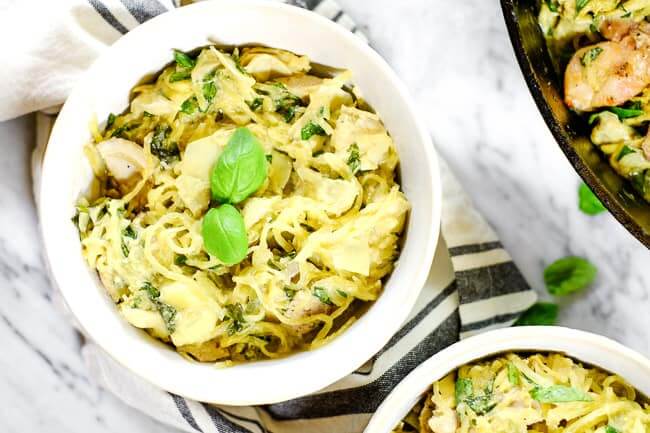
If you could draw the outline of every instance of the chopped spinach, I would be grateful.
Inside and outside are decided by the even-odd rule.
[[[217,92],[217,87],[214,81],[205,81],[202,86],[202,90],[203,96],[208,103],[212,102]]]
[[[476,395],[475,396],[471,379],[463,378],[458,378],[455,387],[455,396],[457,405],[464,403],[473,411],[478,415],[483,415],[489,412],[497,405],[493,400],[492,390],[490,385],[487,386],[482,395]]]
[[[252,111],[257,111],[263,104],[263,98],[259,97],[257,97],[252,100],[253,101],[247,102],[247,104]]]
[[[315,123],[310,121],[301,129],[301,140],[308,140],[314,135],[325,136],[326,134],[325,130],[319,125]]]
[[[533,399],[542,403],[551,403],[574,402],[578,401],[585,402],[594,400],[585,392],[572,387],[561,385],[553,385],[548,387],[541,387],[537,386],[530,390],[530,394]]]
[[[122,231],[123,236],[133,239],[135,239],[137,238],[137,234],[136,232],[130,224]]]
[[[182,70],[171,73],[169,77],[169,82],[172,83],[174,82],[186,80],[191,78],[191,71],[187,70]]]
[[[313,295],[320,300],[323,304],[330,305],[334,305],[330,299],[329,295],[326,289],[322,287],[316,286],[313,290]]]
[[[359,149],[358,145],[355,143],[348,148],[349,155],[347,160],[347,164],[351,170],[352,174],[356,174],[360,167],[360,162],[361,164]]]
[[[178,266],[182,266],[186,264],[187,260],[187,256],[180,254],[175,256],[174,263]]]
[[[635,153],[635,150],[624,144],[622,148],[616,157],[616,161],[619,161],[624,157],[629,154],[631,154]]]
[[[190,115],[194,113],[198,108],[198,102],[196,97],[192,96],[184,101],[181,106],[180,111],[186,114]]]
[[[178,66],[183,67],[181,68],[191,69],[195,66],[196,62],[196,61],[186,54],[180,51],[176,50],[174,50],[174,58]]]
[[[620,120],[637,117],[642,115],[646,112],[642,108],[640,101],[635,101],[623,107],[609,107],[607,111],[610,111],[618,116]]]
[[[152,300],[158,299],[160,297],[160,293],[158,289],[149,282],[144,282],[141,287],[141,291],[142,290],[146,291],[148,297]]]
[[[151,143],[151,153],[157,157],[162,161],[168,163],[179,157],[179,150],[177,144],[169,140],[169,135],[171,132],[171,127],[165,124],[156,125]]]
[[[106,123],[106,127],[104,128],[108,129],[112,127],[116,119],[116,117],[113,113],[109,113]]]
[[[511,384],[515,386],[517,386],[521,383],[520,377],[520,373],[517,367],[511,362],[509,362],[507,366],[508,379]]]

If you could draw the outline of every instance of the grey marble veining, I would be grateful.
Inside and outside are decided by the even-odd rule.
[[[546,298],[541,274],[545,265],[557,258],[570,254],[586,256],[600,268],[597,283],[584,293],[561,300],[561,324],[608,335],[650,356],[648,297],[650,286],[650,253],[606,213],[592,218],[578,211],[576,190],[580,181],[549,134],[528,93],[512,53],[497,0],[372,0],[339,0],[345,9],[365,30],[374,47],[384,56],[406,83],[436,143],[439,153],[446,159],[494,227],[531,284]],[[27,117],[0,124],[0,285],[0,432],[168,432],[172,430],[129,408],[93,384],[88,377],[78,350],[80,341],[65,318],[55,309],[41,256],[29,175],[29,158],[33,138],[33,118]]]

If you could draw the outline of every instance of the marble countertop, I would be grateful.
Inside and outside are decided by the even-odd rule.
[[[438,1],[432,8],[430,0],[377,0],[371,1],[339,0],[346,11],[364,28],[373,45],[405,81],[427,123],[440,155],[445,158],[495,229],[530,283],[546,298],[541,271],[551,261],[570,254],[587,257],[600,268],[597,282],[586,292],[561,300],[561,324],[606,335],[650,356],[648,300],[650,292],[649,252],[607,213],[591,218],[577,209],[578,177],[555,143],[529,95],[511,49],[497,0]],[[173,431],[117,401],[90,381],[79,353],[80,340],[62,314],[53,306],[51,289],[44,269],[29,176],[29,157],[34,140],[33,117],[29,116],[0,124],[1,177],[0,182],[0,280],[0,336],[4,356],[0,357],[0,430],[6,433],[32,431],[73,432]]]

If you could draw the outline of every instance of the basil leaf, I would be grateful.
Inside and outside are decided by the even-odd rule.
[[[610,425],[608,425],[605,430],[605,433],[620,433],[620,431],[614,427]]]
[[[135,239],[137,238],[137,234],[131,225],[129,225],[122,231],[123,236],[133,239]]]
[[[610,107],[607,109],[612,112],[618,116],[620,120],[637,117],[644,114],[644,110],[637,108]]]
[[[308,140],[314,135],[326,136],[325,130],[319,125],[315,123],[310,121],[301,129],[301,140]]]
[[[560,385],[553,385],[548,387],[536,387],[530,390],[530,394],[533,399],[542,403],[550,403],[573,402],[579,401],[586,402],[594,400],[588,394],[583,391],[571,387]]]
[[[233,265],[239,263],[247,256],[248,248],[248,240],[243,217],[237,209],[229,204],[225,204],[216,208],[210,209],[203,218],[202,229],[202,235],[206,251],[211,255],[215,256],[222,262],[227,265]]]
[[[560,296],[574,293],[583,289],[590,285],[594,280],[598,271],[588,260],[578,257],[570,256],[555,261],[544,270],[544,280],[548,290],[551,294]]]
[[[348,148],[349,154],[349,158],[348,156],[347,164],[351,170],[352,174],[356,174],[358,171],[361,163],[359,149],[358,145],[355,143]]]
[[[339,289],[336,289],[336,290],[339,295],[340,296],[347,299],[348,295],[346,292]]]
[[[579,12],[588,4],[590,0],[576,0],[576,11]]]
[[[180,66],[184,68],[191,69],[195,66],[196,62],[196,61],[183,52],[176,50],[174,50],[174,58],[176,63]]]
[[[177,310],[173,307],[160,301],[156,303],[160,314],[166,326],[168,331],[170,334],[174,333],[176,324],[175,321]]]
[[[635,153],[635,150],[624,144],[620,151],[616,157],[616,161],[620,161],[623,157],[629,154]]]
[[[492,395],[485,395],[472,397],[465,400],[465,402],[478,416],[483,415],[489,412],[495,407],[497,403],[492,401]]]
[[[324,288],[316,286],[313,290],[313,295],[319,299],[323,304],[332,305],[334,305],[330,299],[327,290]]]
[[[579,188],[578,192],[579,200],[579,209],[586,214],[591,215],[595,215],[606,211],[606,209],[600,201],[586,184],[582,183]]]
[[[142,284],[141,289],[142,290],[146,291],[148,296],[151,300],[154,300],[160,297],[160,293],[158,289],[155,287],[149,282],[146,282]]]
[[[471,379],[463,378],[458,377],[456,381],[455,386],[455,393],[456,405],[464,401],[469,398],[473,395],[473,385]]]
[[[589,66],[604,50],[600,47],[594,47],[590,49],[582,56],[582,57],[580,61],[583,66]]]
[[[507,366],[508,379],[511,384],[517,387],[520,383],[520,373],[517,367],[511,362],[509,362]]]
[[[266,178],[268,165],[264,151],[257,139],[248,128],[238,128],[231,137],[212,171],[211,178],[211,188],[213,198],[220,202],[239,203],[257,190],[264,182]]]
[[[553,325],[556,323],[559,308],[556,304],[544,302],[540,302],[535,304],[523,313],[514,324],[514,326],[530,326]]]
[[[177,71],[172,73],[169,77],[169,82],[171,83],[179,81],[186,80],[191,78],[191,72],[188,70],[180,70],[182,71]]]

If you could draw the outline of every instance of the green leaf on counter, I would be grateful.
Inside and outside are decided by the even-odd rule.
[[[600,201],[586,184],[582,183],[579,188],[578,192],[579,200],[579,209],[586,214],[591,215],[595,215],[606,211],[606,209]]]
[[[589,286],[594,280],[598,270],[588,261],[582,257],[569,256],[555,261],[544,270],[544,280],[548,290],[551,294],[559,296],[568,295],[582,290]]]
[[[535,326],[554,325],[556,322],[559,308],[556,304],[545,302],[538,302],[524,312],[514,324],[514,326]]]

